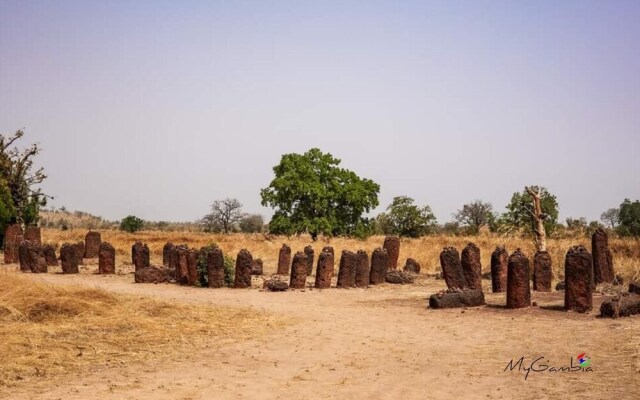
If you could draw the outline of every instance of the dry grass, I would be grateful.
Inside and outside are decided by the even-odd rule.
[[[90,366],[108,366],[174,353],[171,349],[180,348],[196,349],[206,344],[219,344],[227,338],[247,338],[256,337],[283,323],[283,319],[247,309],[184,304],[175,305],[147,298],[113,294],[99,289],[76,287],[60,287],[37,282],[5,271],[0,278],[0,352],[2,359],[0,366],[0,386],[10,385],[18,380],[58,375]]]
[[[225,254],[235,257],[241,248],[247,248],[254,257],[263,259],[266,273],[275,273],[277,264],[278,252],[283,243],[289,244],[294,252],[301,251],[307,245],[311,245],[317,255],[326,244],[333,246],[338,256],[343,249],[354,250],[362,249],[370,252],[383,244],[384,237],[376,236],[363,240],[344,238],[321,239],[315,243],[306,235],[290,237],[267,237],[261,234],[235,234],[227,235],[196,232],[177,232],[145,231],[131,234],[115,230],[103,230],[102,239],[112,244],[116,249],[120,264],[130,262],[131,245],[137,240],[147,243],[152,253],[152,263],[161,264],[162,246],[169,241],[175,244],[186,244],[197,248],[213,242],[219,245]],[[400,254],[400,264],[408,257],[416,259],[427,273],[439,271],[439,254],[444,246],[454,246],[461,250],[469,242],[473,242],[481,248],[483,268],[487,271],[490,264],[490,256],[497,245],[505,246],[510,252],[520,248],[531,257],[535,252],[532,241],[517,237],[487,234],[473,237],[431,236],[415,239],[403,239]],[[613,254],[616,272],[627,279],[640,279],[640,241],[636,239],[626,239],[610,238],[610,244]],[[590,239],[586,237],[575,239],[549,239],[548,249],[553,261],[554,273],[559,280],[563,277],[564,258],[567,251],[572,245],[581,244],[590,249]],[[43,241],[59,246],[66,241],[78,241],[84,238],[87,230],[72,230],[66,231],[43,229]]]

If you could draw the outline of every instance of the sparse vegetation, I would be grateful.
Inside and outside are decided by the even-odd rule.
[[[122,220],[120,224],[120,230],[127,232],[132,233],[142,230],[144,224],[143,220],[133,215],[129,215]]]

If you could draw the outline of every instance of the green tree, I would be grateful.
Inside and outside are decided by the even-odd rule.
[[[395,234],[400,236],[417,237],[433,232],[436,225],[436,219],[429,206],[420,207],[414,204],[414,199],[406,196],[400,196],[394,198],[391,204],[388,206],[384,215],[379,216],[378,219],[385,221],[386,227],[384,234]]]
[[[507,212],[503,214],[500,220],[502,230],[523,229],[530,234],[534,234],[536,229],[536,222],[534,216],[533,197],[526,189],[522,192],[518,192],[514,193],[509,204],[506,206]],[[558,222],[558,218],[559,212],[558,203],[555,196],[548,192],[547,188],[534,186],[529,188],[540,193],[540,204],[542,212],[541,216],[546,234],[551,235],[554,231]]]
[[[621,236],[629,236],[640,237],[640,201],[636,200],[632,202],[632,201],[626,198],[619,208],[619,215],[618,226],[616,230]]]
[[[120,229],[127,232],[132,233],[139,231],[143,228],[144,224],[143,220],[133,215],[129,215],[122,220],[120,224]]]
[[[316,147],[301,155],[293,153],[283,155],[279,164],[273,168],[275,176],[267,188],[261,190],[262,205],[274,208],[275,212],[269,224],[270,233],[287,235],[308,232],[315,241],[319,234],[334,236],[339,235],[351,235],[364,236],[372,231],[372,222],[362,216],[378,205],[379,185],[368,179],[361,178],[351,171],[339,167],[340,161],[328,153],[323,153]]]
[[[481,200],[475,200],[474,202],[465,204],[463,205],[462,209],[458,210],[453,216],[455,221],[459,223],[459,224],[468,228],[469,233],[474,234],[478,234],[481,227],[487,225],[493,228],[496,217],[493,211],[493,207],[491,203],[482,202]]]
[[[240,220],[239,225],[241,231],[247,233],[258,233],[263,231],[264,221],[263,217],[258,214],[250,214],[246,215]]]

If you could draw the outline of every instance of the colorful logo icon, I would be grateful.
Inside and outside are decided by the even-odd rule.
[[[585,368],[589,367],[591,363],[591,360],[589,356],[585,353],[582,353],[577,356],[577,358],[580,367]]]

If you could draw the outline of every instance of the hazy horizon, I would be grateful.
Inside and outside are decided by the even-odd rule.
[[[543,185],[558,198],[561,221],[570,216],[598,220],[602,211],[619,205],[625,198],[640,199],[640,2],[552,1],[370,2],[153,2],[83,1],[27,2],[0,0],[0,135],[25,129],[22,146],[38,141],[44,149],[37,159],[49,176],[41,188],[56,198],[50,205],[89,212],[116,221],[131,213],[146,220],[193,221],[203,217],[214,200],[232,196],[244,203],[244,211],[270,217],[272,210],[260,206],[260,189],[268,185],[282,154],[318,148],[342,160],[342,166],[381,185],[380,205],[372,215],[382,212],[395,196],[406,195],[432,208],[440,224],[451,220],[451,214],[475,198],[492,203],[495,211],[502,213],[512,194],[531,184]]]

